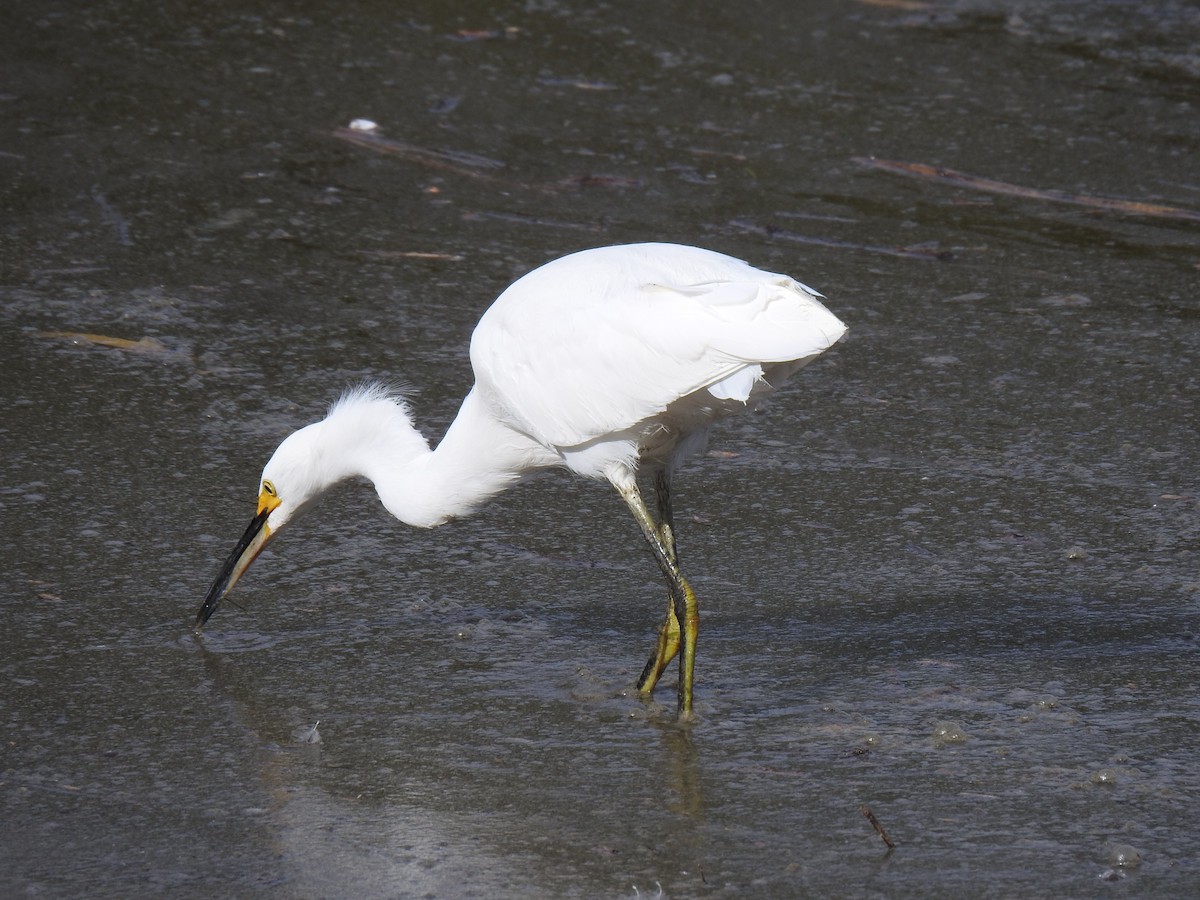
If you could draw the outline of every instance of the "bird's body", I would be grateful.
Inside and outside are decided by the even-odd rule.
[[[691,454],[703,448],[712,422],[739,411],[840,339],[846,327],[819,302],[817,293],[785,276],[763,272],[733,258],[698,248],[663,243],[595,248],[555,260],[515,281],[486,311],[472,336],[470,355],[476,382],[440,444],[433,450],[415,428],[405,403],[374,386],[346,393],[323,420],[291,434],[263,469],[258,515],[209,594],[196,623],[202,626],[269,537],[334,483],[358,475],[371,480],[388,512],[412,526],[431,527],[470,513],[532,471],[560,465],[590,479],[610,481],[630,506],[668,579],[672,598],[658,647],[639,685],[647,693],[681,642],[679,621],[683,623],[680,712],[690,713],[695,598],[678,568],[669,498],[670,475]],[[659,504],[658,521],[646,509],[635,482],[639,471],[654,475]]]

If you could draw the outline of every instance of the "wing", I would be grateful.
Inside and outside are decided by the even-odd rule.
[[[570,447],[631,428],[663,412],[674,401],[708,387],[715,396],[745,400],[764,363],[806,362],[840,339],[846,327],[819,302],[817,293],[785,276],[763,272],[730,257],[697,248],[663,244],[641,244],[600,248],[563,257],[524,276],[507,289],[484,314],[472,337],[471,358],[480,392],[493,411],[548,446]]]

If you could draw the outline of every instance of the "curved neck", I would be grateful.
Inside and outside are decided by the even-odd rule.
[[[491,498],[515,484],[528,470],[562,463],[559,458],[531,439],[494,418],[473,389],[467,396],[441,443],[432,451],[405,415],[395,430],[380,434],[384,447],[362,448],[360,473],[372,481],[385,508],[397,518],[414,527],[431,527],[476,511]]]

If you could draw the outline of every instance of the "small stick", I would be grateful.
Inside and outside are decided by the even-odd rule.
[[[135,340],[92,333],[57,331],[46,331],[37,333],[39,337],[51,339],[65,339],[77,344],[84,343],[99,345],[116,349],[143,352],[160,352],[166,349],[160,341],[148,336]]]
[[[370,250],[359,250],[357,255],[380,259],[390,259],[394,258],[407,259],[434,260],[452,262],[461,262],[466,258],[462,255],[454,253],[435,251]]]
[[[867,805],[862,805],[860,809],[862,813],[867,819],[882,839],[889,850],[894,850],[896,846],[884,828],[875,815]]]
[[[853,161],[866,167],[894,174],[903,175],[989,193],[1012,196],[1052,203],[1076,205],[1098,210],[1133,216],[1152,217],[1200,222],[1200,212],[1189,209],[1159,204],[1075,194],[1057,190],[1042,190],[973,175],[948,168],[919,163],[914,163],[866,157],[852,157]]]

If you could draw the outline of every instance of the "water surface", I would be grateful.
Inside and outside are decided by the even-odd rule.
[[[900,175],[861,160],[930,164],[1014,187],[1198,210],[1197,11],[1187,3],[765,2],[669,7],[630,3],[285,4],[34,3],[1,12],[0,543],[3,592],[0,882],[8,895],[679,897],[730,896],[1182,896],[1196,883],[1198,558],[1197,401],[1200,310],[1197,222]],[[217,568],[253,511],[256,476],[276,443],[363,377],[403,382],[431,436],[441,435],[471,380],[465,345],[481,310],[517,274],[576,248],[648,238],[707,245],[814,284],[852,330],[763,410],[728,424],[678,485],[682,555],[703,603],[695,726],[674,724],[672,677],[649,704],[631,692],[665,600],[658,573],[612,492],[552,473],[499,500],[475,518],[425,533],[392,522],[365,486],[347,486],[266,553],[199,641],[189,624]],[[337,132],[357,116],[378,121],[390,150],[354,145]],[[867,805],[897,846],[890,852],[860,810]]]

